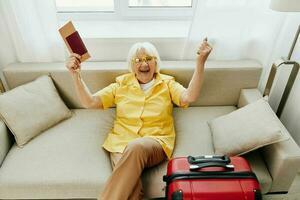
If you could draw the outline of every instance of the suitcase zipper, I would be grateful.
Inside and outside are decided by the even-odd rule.
[[[163,181],[167,183],[168,183],[175,180],[192,179],[240,179],[238,178],[245,179],[257,179],[256,175],[252,172],[247,171],[243,172],[234,172],[230,171],[228,172],[199,172],[179,173],[175,173],[168,176],[167,175],[163,176]]]

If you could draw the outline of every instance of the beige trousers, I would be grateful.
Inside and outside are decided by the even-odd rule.
[[[143,170],[146,168],[151,167],[158,164],[166,158],[166,156],[160,144],[154,139],[145,137],[146,138],[140,138],[129,142],[123,153],[111,153],[111,160],[113,168],[112,174],[107,181],[103,191],[100,195],[98,199],[103,200],[138,200],[142,199],[143,195],[142,183],[140,178]]]

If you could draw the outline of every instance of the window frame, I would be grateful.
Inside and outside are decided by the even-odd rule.
[[[188,20],[192,19],[193,14],[198,1],[196,0],[192,0],[192,7],[138,7],[140,8],[134,7],[128,7],[129,1],[119,0],[114,0],[114,6],[115,10],[113,11],[65,11],[57,10],[58,19],[61,21],[70,20],[68,19],[77,20],[133,20],[131,19],[138,20],[157,20],[155,19],[164,20]]]

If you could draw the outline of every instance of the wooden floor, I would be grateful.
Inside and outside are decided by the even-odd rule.
[[[264,200],[300,200],[300,172],[299,172],[292,185],[288,194],[278,195],[265,195],[263,199]]]

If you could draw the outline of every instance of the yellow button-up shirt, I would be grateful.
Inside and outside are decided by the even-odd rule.
[[[173,108],[173,102],[180,107],[180,97],[185,88],[172,77],[158,73],[155,76],[155,81],[153,86],[148,90],[144,92],[139,85],[138,81],[133,73],[127,73],[116,78],[116,82],[111,84],[93,95],[100,96],[104,110],[116,104],[116,116],[113,127],[102,146],[109,152],[118,152],[122,153],[129,142],[140,137],[151,137],[160,143],[168,158],[171,158],[175,141],[175,132],[172,114]]]

